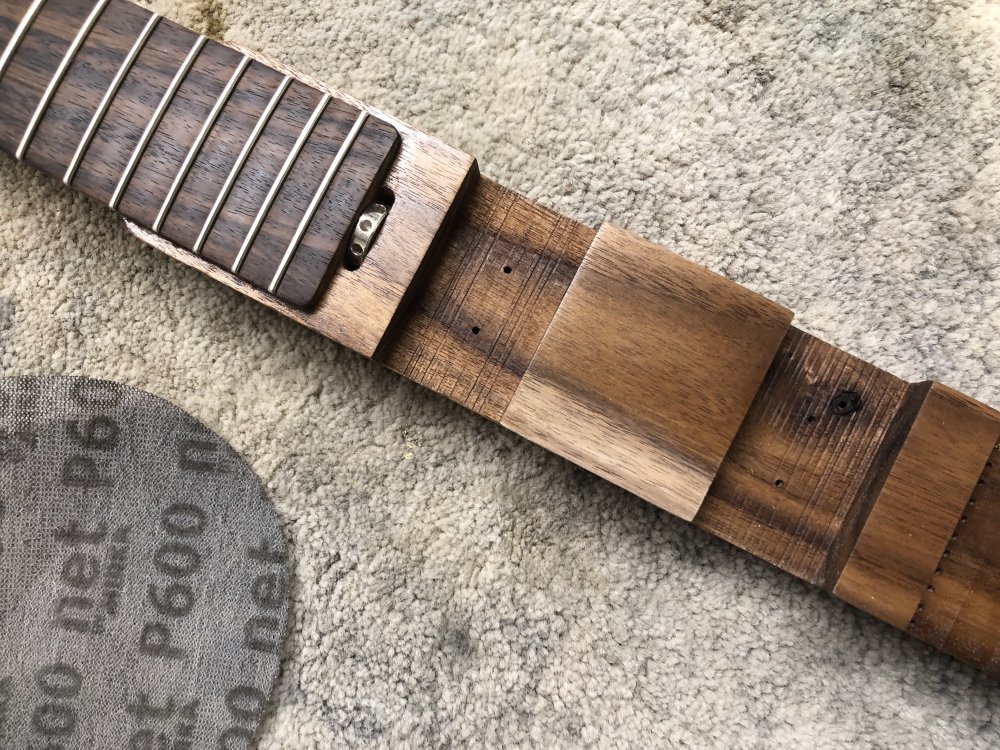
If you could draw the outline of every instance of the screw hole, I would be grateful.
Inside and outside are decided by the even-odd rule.
[[[815,422],[816,418],[814,415],[809,415],[805,418],[807,423],[811,423]]]
[[[774,483],[776,487],[780,488],[784,486],[784,481],[781,479],[776,479]]]
[[[836,414],[840,416],[846,416],[856,412],[862,407],[862,399],[860,394],[854,391],[840,391],[831,399],[830,406],[831,410]]]
[[[479,326],[473,326],[471,330],[473,334],[477,335],[481,332],[479,331],[481,330]]]
[[[934,592],[934,588],[932,585],[927,587],[927,591],[928,593],[932,593]]]
[[[512,267],[508,266],[504,266],[502,271],[506,274],[508,274],[512,273]]]
[[[960,520],[961,523],[964,524],[968,522],[968,516],[962,516]]]

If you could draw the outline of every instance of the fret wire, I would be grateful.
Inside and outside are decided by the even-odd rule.
[[[231,269],[234,274],[238,274],[279,192],[331,99],[331,95],[325,93],[292,148],[266,196],[247,234]]]
[[[142,50],[162,17],[158,14],[153,14],[149,19],[145,27],[125,58],[90,121],[63,178],[64,184],[70,185],[75,177],[80,165],[113,101]]]
[[[15,154],[17,161],[23,159],[51,102],[77,54],[110,0],[99,0],[93,8],[63,57],[54,75],[50,80],[46,89],[34,112]]]
[[[18,48],[43,7],[45,0],[34,0],[17,27],[14,33],[0,57],[0,78],[4,75]]]
[[[288,268],[296,253],[300,244],[313,220],[332,182],[361,132],[368,118],[368,113],[362,111],[336,154],[319,187],[314,195],[289,244],[283,256],[275,274],[268,288],[269,293],[275,294],[280,285]]]
[[[128,185],[131,180],[146,149],[168,108],[203,47],[207,41],[207,37],[200,35],[180,67],[161,99],[159,104],[146,128],[142,134],[134,150],[109,203],[110,208],[117,210],[119,204]]]
[[[152,227],[155,232],[159,232],[187,176],[203,146],[207,138],[233,93],[239,81],[251,62],[251,58],[244,56],[229,80],[188,152],[182,165],[171,186]]]
[[[208,237],[212,230],[219,215],[252,151],[277,107],[293,80],[290,76],[285,76],[273,95],[243,147],[231,169],[221,190],[215,201],[192,249],[195,254],[200,254]]]

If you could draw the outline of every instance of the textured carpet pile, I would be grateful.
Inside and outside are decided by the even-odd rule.
[[[826,748],[994,748],[1000,745],[1000,685],[338,347],[139,245],[107,211],[4,158],[0,162],[0,362],[3,374],[77,374],[123,381],[174,401],[235,445],[263,479],[282,518],[293,562],[293,630],[274,708],[259,743],[265,750],[371,746]],[[478,155],[485,173],[561,212],[595,225],[605,218],[635,229],[788,305],[803,328],[911,380],[935,378],[1000,406],[1000,6],[989,2],[622,0],[493,2],[282,0],[156,0],[155,8],[188,25],[262,50]]]

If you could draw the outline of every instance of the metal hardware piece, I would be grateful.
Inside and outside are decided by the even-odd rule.
[[[373,203],[363,212],[358,221],[348,247],[345,264],[352,269],[356,269],[361,266],[370,251],[371,247],[389,212],[389,207],[380,203]]]

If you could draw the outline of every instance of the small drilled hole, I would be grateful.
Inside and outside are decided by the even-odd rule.
[[[363,252],[363,248],[361,244],[355,242],[351,245],[351,249],[354,254],[360,254]]]
[[[850,390],[843,390],[836,394],[830,401],[830,407],[834,414],[841,416],[848,416],[858,411],[862,406],[863,401],[860,393]]]
[[[932,586],[928,586],[927,588],[927,592],[932,593],[934,592],[934,587]]]
[[[935,571],[935,575],[940,575],[943,573],[943,569],[941,568],[937,568]]]
[[[812,423],[816,420],[815,416],[811,415],[807,416],[806,421],[808,423]]]
[[[370,220],[364,219],[360,224],[360,230],[367,232],[372,228],[372,224]]]
[[[776,479],[774,483],[776,487],[780,488],[784,486],[784,481],[781,479]]]
[[[943,557],[949,557],[950,555],[950,550],[948,550],[946,549],[943,553]]]
[[[508,266],[504,266],[502,271],[506,274],[508,274],[512,273],[512,267]]]
[[[962,524],[963,523],[964,524],[968,522],[968,517],[966,516],[962,516],[960,520]]]
[[[471,330],[472,330],[472,333],[477,335],[479,334],[481,330],[479,326],[473,326]]]
[[[975,506],[977,501],[975,500],[977,499],[974,498],[970,499],[969,504],[970,507]]]

